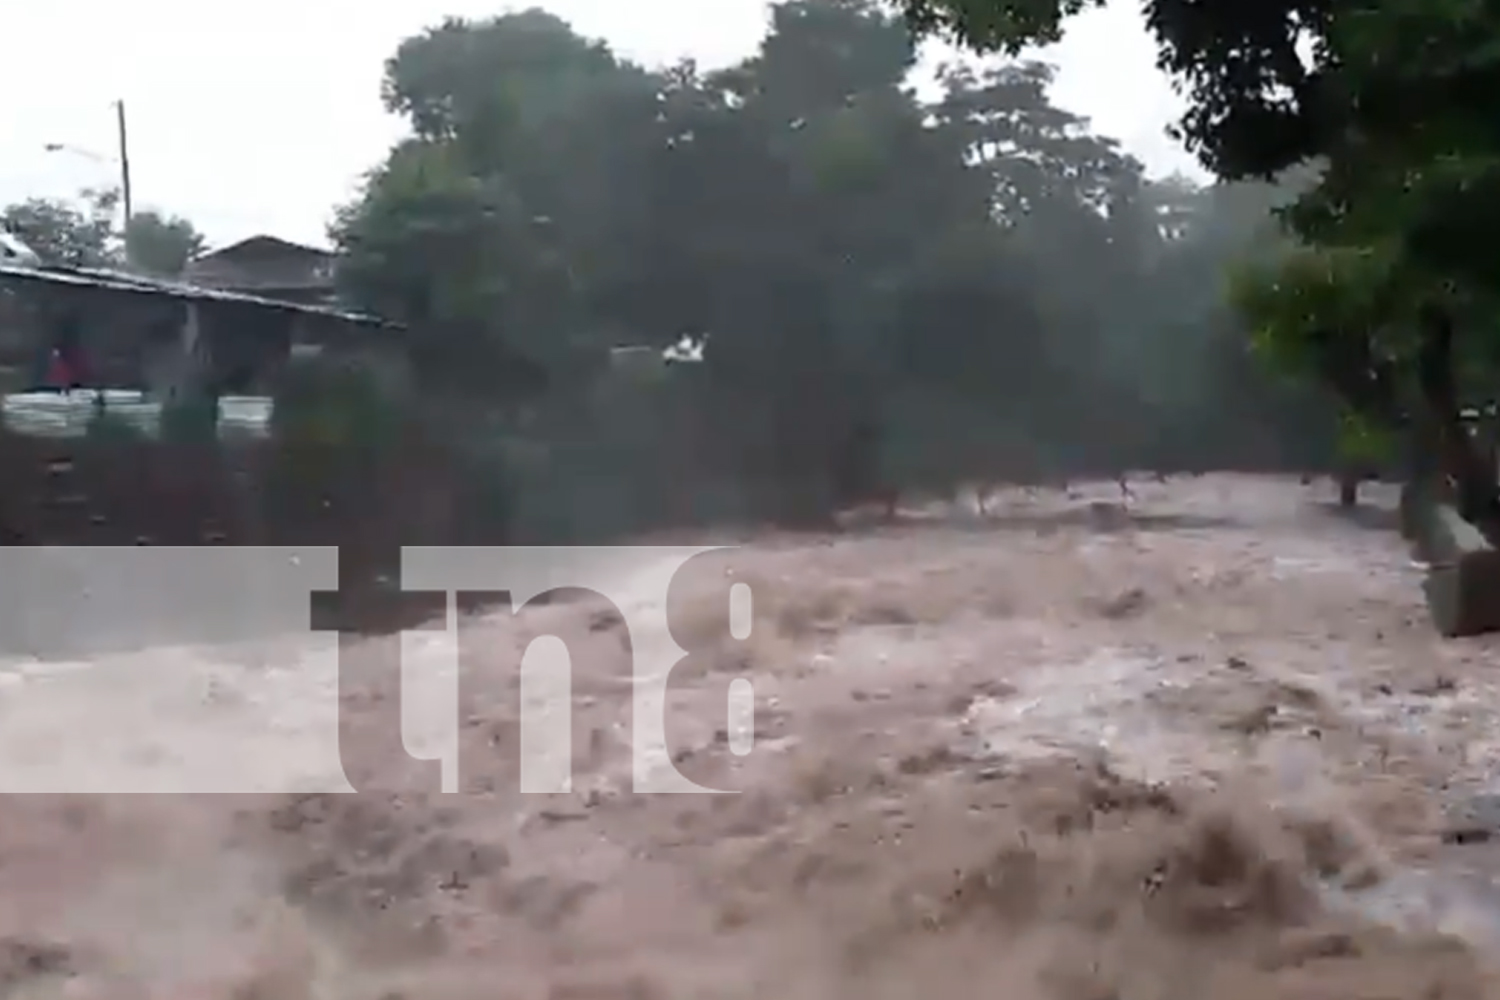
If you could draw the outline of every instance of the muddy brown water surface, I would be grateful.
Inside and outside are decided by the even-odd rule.
[[[1420,576],[1394,532],[1338,517],[1320,503],[1331,488],[1257,477],[1215,476],[1140,486],[1124,511],[1114,484],[1074,495],[1005,493],[986,517],[934,513],[897,528],[825,538],[765,536],[724,557],[726,573],[753,585],[756,618],[750,637],[704,659],[673,698],[674,752],[682,773],[741,795],[638,795],[631,793],[629,662],[616,625],[584,602],[540,607],[517,623],[485,620],[496,643],[556,630],[578,640],[573,687],[574,791],[565,795],[519,794],[515,677],[472,693],[460,710],[459,740],[486,753],[455,794],[437,794],[409,758],[380,749],[387,689],[359,691],[345,705],[365,791],[349,795],[7,796],[0,819],[0,996],[556,1000],[980,997],[1031,1000],[1500,997],[1500,794],[1500,688],[1494,640],[1446,642],[1433,635],[1420,602]],[[294,745],[307,678],[180,649],[169,652],[234,704],[276,707]],[[83,684],[55,696],[77,741],[128,712],[121,697]],[[726,679],[743,673],[756,681],[755,749],[736,756],[725,718]],[[188,719],[187,705],[152,704],[156,729]],[[39,680],[34,665],[0,687],[0,700]],[[0,732],[0,761],[35,748]],[[297,658],[283,642],[262,658]]]

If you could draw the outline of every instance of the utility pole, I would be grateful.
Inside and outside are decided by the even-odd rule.
[[[115,102],[117,115],[119,158],[121,172],[123,215],[125,228],[128,230],[133,214],[131,181],[125,106],[122,99]]]

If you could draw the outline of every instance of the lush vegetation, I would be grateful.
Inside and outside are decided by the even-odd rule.
[[[124,227],[117,224],[121,196],[117,189],[85,190],[75,202],[52,199],[31,199],[0,209],[0,227],[19,236],[47,262],[78,267],[126,267],[165,278],[180,275],[189,260],[204,249],[204,239],[189,220],[149,210],[136,212]]]
[[[542,11],[442,24],[404,42],[387,63],[383,99],[411,131],[370,174],[360,198],[339,210],[330,235],[344,255],[339,282],[350,303],[408,323],[412,380],[391,392],[420,408],[428,428],[505,482],[516,536],[577,538],[728,514],[804,521],[888,487],[943,489],[961,481],[1095,476],[1124,469],[1309,468],[1331,465],[1338,426],[1323,390],[1280,382],[1250,355],[1248,329],[1228,306],[1226,270],[1240,260],[1276,265],[1284,243],[1269,214],[1316,179],[1255,180],[1305,156],[1260,154],[1242,182],[1200,186],[1180,178],[1152,179],[1117,144],[1050,100],[1048,66],[1005,59],[947,68],[931,97],[910,87],[916,43],[902,15],[873,0],[791,0],[780,4],[755,56],[723,70],[636,67]],[[971,43],[994,48],[1049,34],[1048,7],[957,1],[909,5],[919,27],[958,27]],[[622,364],[625,346],[684,351],[702,360],[655,365]],[[1244,142],[1209,143],[1216,113],[1207,112],[1191,141],[1217,166]],[[52,227],[94,248],[96,211]],[[1353,257],[1348,265],[1377,270],[1387,258]],[[86,259],[60,237],[57,257]]]
[[[1146,0],[1147,21],[1159,45],[1160,64],[1183,84],[1190,103],[1178,131],[1204,164],[1226,179],[1269,178],[1295,168],[1312,171],[1311,183],[1283,217],[1289,244],[1281,255],[1242,274],[1236,298],[1270,357],[1335,393],[1368,438],[1412,427],[1420,438],[1417,453],[1432,455],[1457,487],[1465,515],[1492,528],[1500,519],[1493,468],[1459,420],[1463,405],[1493,399],[1497,347],[1495,306],[1500,274],[1490,242],[1500,198],[1500,12],[1493,4],[1430,0],[1273,0],[1248,6],[1219,0]],[[955,36],[977,49],[1013,52],[1030,43],[1055,38],[1067,18],[1093,3],[1080,0],[904,0],[907,13],[921,29]]]
[[[362,198],[341,210],[332,235],[347,255],[342,281],[357,303],[411,323],[420,380],[464,416],[521,436],[560,494],[577,495],[580,482],[659,478],[714,480],[756,514],[811,516],[880,484],[939,488],[963,479],[1079,475],[1128,468],[1304,467],[1329,460],[1334,427],[1315,395],[1276,384],[1248,357],[1244,332],[1225,306],[1224,266],[1273,236],[1268,210],[1285,196],[1276,184],[1196,186],[1181,179],[1153,180],[1116,144],[1049,100],[1049,67],[1017,61],[948,68],[936,98],[921,100],[909,85],[915,41],[900,17],[867,0],[795,0],[780,5],[755,57],[721,71],[633,66],[540,10],[480,22],[450,21],[404,43],[387,64],[384,101],[410,121],[411,133],[371,175]],[[611,347],[668,347],[686,340],[702,346],[701,364],[670,366],[659,381],[611,389]],[[667,501],[646,491],[635,506],[661,510]],[[610,505],[630,506],[612,486]]]

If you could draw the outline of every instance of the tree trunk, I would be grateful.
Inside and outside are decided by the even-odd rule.
[[[1428,544],[1429,515],[1433,506],[1442,499],[1445,476],[1438,460],[1438,448],[1431,415],[1423,405],[1413,408],[1406,438],[1404,463],[1405,479],[1401,492],[1400,521],[1403,536],[1414,544],[1419,559],[1425,562],[1429,559]]]
[[[1463,519],[1475,525],[1492,543],[1500,538],[1500,489],[1493,466],[1476,440],[1462,423],[1454,369],[1452,318],[1445,309],[1433,302],[1422,310],[1422,343],[1418,358],[1417,375],[1423,404],[1427,409],[1438,448],[1438,460],[1441,471],[1454,485],[1458,512]]]
[[[1358,493],[1361,477],[1356,473],[1346,471],[1339,476],[1339,507],[1347,509],[1351,509],[1358,505]]]

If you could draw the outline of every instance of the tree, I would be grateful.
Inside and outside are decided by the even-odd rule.
[[[135,213],[125,229],[123,239],[125,260],[132,266],[150,274],[162,277],[176,277],[182,274],[188,262],[204,250],[204,239],[188,219],[148,210]]]
[[[1135,464],[1212,462],[1224,443],[1262,463],[1315,439],[1275,385],[1253,368],[1210,278],[1257,236],[1249,189],[1154,183],[1117,145],[1050,100],[1051,69],[1031,62],[945,73],[940,95],[927,100],[907,85],[916,50],[906,26],[877,0],[790,0],[776,5],[763,43],[749,59],[709,73],[689,63],[651,71],[628,63],[539,10],[478,21],[451,20],[404,42],[387,64],[383,98],[411,127],[335,222],[342,288],[355,303],[407,322],[421,388],[432,409],[456,407],[451,433],[503,437],[553,493],[532,505],[558,517],[611,468],[609,495],[631,491],[643,511],[666,507],[665,487],[640,485],[667,468],[731,483],[755,514],[811,519],[877,485],[940,488],[965,479],[1105,472]],[[620,388],[612,347],[666,348],[687,337],[702,345],[702,360]]]
[[[77,203],[48,199],[32,199],[0,209],[0,226],[20,237],[47,263],[79,267],[106,267],[118,263],[119,251],[113,220],[118,203],[118,193],[112,190],[85,190]]]
[[[652,137],[656,93],[653,79],[572,33],[564,22],[539,10],[475,23],[455,19],[404,43],[388,64],[383,94],[388,109],[407,116],[414,132],[368,179],[363,197],[340,213],[331,236],[347,257],[339,278],[352,298],[427,331],[417,348],[425,373],[468,395],[532,397],[543,388],[601,363],[609,342],[588,336],[593,329],[576,256],[623,257],[598,249],[599,229],[615,220],[614,205],[597,203],[614,190],[610,172],[621,151]]]
[[[1263,327],[1262,343],[1280,357],[1295,359],[1364,419],[1388,426],[1420,409],[1446,473],[1457,482],[1464,514],[1495,530],[1500,524],[1500,496],[1493,476],[1459,419],[1464,397],[1477,379],[1487,395],[1494,387],[1495,301],[1500,272],[1488,243],[1500,204],[1500,47],[1500,13],[1485,5],[1390,0],[1373,6],[1348,0],[1279,0],[1259,5],[1149,0],[1145,17],[1158,42],[1160,64],[1182,83],[1190,106],[1175,129],[1206,166],[1227,178],[1272,177],[1292,167],[1317,165],[1322,175],[1283,215],[1292,235],[1310,248],[1256,277],[1263,289],[1241,295]],[[1084,0],[903,0],[906,13],[918,29],[951,33],[979,49],[1008,51],[1057,38],[1064,19],[1093,4]]]
[[[75,201],[32,199],[0,209],[0,225],[23,239],[48,263],[80,267],[116,267],[127,264],[163,278],[180,275],[188,261],[203,249],[204,239],[189,220],[149,210],[135,213],[123,234],[114,224],[121,197],[115,189],[84,190]]]

